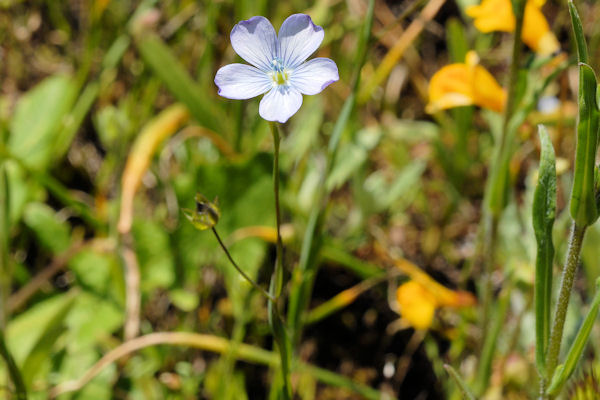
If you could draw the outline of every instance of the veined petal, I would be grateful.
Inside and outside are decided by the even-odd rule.
[[[219,88],[218,94],[229,99],[248,99],[259,95],[265,93],[272,88],[273,83],[269,76],[264,72],[254,67],[248,65],[235,63],[221,67],[217,72],[214,82]]]
[[[268,121],[276,121],[284,124],[288,119],[298,111],[302,103],[302,96],[298,90],[290,86],[277,86],[267,93],[262,99],[259,106],[259,113],[261,117]]]
[[[339,80],[338,68],[333,60],[326,58],[315,58],[301,65],[291,73],[290,78],[291,85],[305,95],[314,95],[319,93],[330,84]]]
[[[305,14],[293,14],[284,21],[279,31],[279,35],[280,51],[279,55],[286,67],[292,69],[296,67],[304,61],[317,50],[323,40],[324,36],[323,28],[314,24],[309,16]]]
[[[274,29],[270,22],[264,17],[258,15],[247,20],[244,20],[235,25],[230,35],[230,40],[233,48],[238,55],[251,64],[265,71],[271,70],[271,61],[278,55],[278,40]]]

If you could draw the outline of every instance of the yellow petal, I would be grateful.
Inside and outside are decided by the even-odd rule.
[[[550,55],[559,50],[560,46],[558,41],[555,36],[550,30],[549,24],[539,8],[535,5],[533,1],[529,1],[526,6],[524,19],[522,36],[523,42],[537,53],[541,55]]]
[[[429,103],[426,108],[427,112],[432,113],[439,110],[468,105],[476,105],[499,112],[503,110],[506,99],[506,93],[489,72],[477,64],[478,60],[474,52],[468,52],[466,63],[456,63],[444,67],[434,74],[429,84]]]
[[[431,326],[437,304],[435,297],[424,287],[420,284],[411,280],[401,285],[396,292],[396,296],[402,317],[412,326],[417,329],[425,330]]]
[[[522,38],[525,44],[539,54],[544,55],[549,55],[559,50],[559,45],[558,41],[550,29],[547,21],[540,9],[546,0],[529,0],[526,5],[524,18]],[[515,19],[510,0],[483,0],[480,5],[467,7],[466,12],[468,16],[474,18],[474,24],[477,29],[483,33],[487,33],[495,31],[513,32],[515,28]]]
[[[494,111],[501,112],[504,108],[506,100],[506,93],[502,87],[497,82],[493,76],[484,68],[478,65],[475,69],[474,77],[472,82],[474,102],[477,105],[481,107],[490,109]]]
[[[466,9],[466,14],[474,19],[474,25],[480,32],[487,33],[497,31],[512,32],[515,28],[515,19],[512,10],[512,5],[510,0],[483,0],[480,5],[475,6],[471,6]]]

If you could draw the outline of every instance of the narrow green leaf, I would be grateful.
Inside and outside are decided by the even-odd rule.
[[[169,48],[158,36],[146,32],[136,38],[136,45],[144,61],[154,72],[172,94],[180,101],[185,104],[198,123],[218,133],[229,131],[229,120],[211,103],[210,96],[206,96]]]
[[[541,150],[538,182],[535,190],[533,202],[533,224],[537,245],[535,284],[536,347],[536,364],[539,372],[543,375],[545,368],[545,356],[550,335],[552,284],[552,275],[554,252],[554,248],[552,240],[552,231],[556,213],[556,180],[555,153],[547,131],[543,125],[538,126],[541,145]]]
[[[481,354],[476,379],[473,385],[473,391],[480,397],[488,387],[491,375],[494,356],[498,350],[498,338],[504,326],[509,306],[511,293],[514,285],[509,280],[509,284],[503,288],[494,307],[492,317],[491,325],[485,338]]]
[[[596,103],[596,92],[597,82],[593,70],[586,64],[580,62],[579,85],[579,117],[577,127],[577,138],[574,179],[571,197],[570,212],[577,225],[582,227],[590,225],[595,222],[598,217],[598,211],[596,207],[594,174],[595,162],[598,141],[599,113]]]
[[[569,0],[568,3],[569,11],[571,16],[572,26],[575,38],[579,62],[588,63],[588,55],[587,46],[583,29],[581,21],[579,15],[575,6],[572,0]]]
[[[448,373],[458,385],[463,395],[463,398],[470,400],[476,400],[475,396],[471,392],[467,385],[454,368],[448,364],[444,364],[444,367]]]
[[[50,362],[49,352],[58,337],[65,329],[64,321],[79,292],[73,290],[67,293],[55,296],[38,304],[12,320],[7,327],[6,336],[7,344],[16,362],[21,368],[25,382],[29,386],[44,363]]]
[[[451,61],[456,63],[463,62],[469,49],[469,46],[466,37],[465,28],[459,18],[450,18],[446,25],[446,40]]]
[[[100,85],[96,82],[92,82],[85,87],[62,126],[62,128],[57,135],[56,141],[52,144],[52,150],[55,158],[61,158],[68,150],[72,142],[80,127],[95,101],[100,91]]]
[[[567,379],[572,375],[585,348],[600,307],[600,278],[596,280],[596,291],[589,311],[583,323],[578,332],[576,337],[567,354],[565,362],[557,368],[553,376],[548,392],[549,394],[554,395],[559,393]]]

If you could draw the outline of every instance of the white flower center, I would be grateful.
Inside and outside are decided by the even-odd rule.
[[[276,58],[271,61],[271,65],[272,71],[270,75],[274,83],[279,86],[282,85],[287,85],[289,77],[289,71],[285,67],[281,59]]]

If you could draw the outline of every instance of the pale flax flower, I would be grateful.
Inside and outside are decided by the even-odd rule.
[[[319,93],[326,87],[339,79],[337,65],[329,58],[315,58],[306,62],[304,61],[317,50],[324,38],[323,28],[314,24],[309,16],[304,14],[293,14],[284,21],[277,35],[271,23],[260,15],[240,22],[234,26],[230,35],[231,44],[236,53],[251,65],[235,63],[221,67],[216,74],[215,83],[219,89],[218,94],[229,99],[248,99],[266,93],[260,102],[259,115],[266,120],[284,123],[298,111],[302,103],[302,95],[314,95]]]

